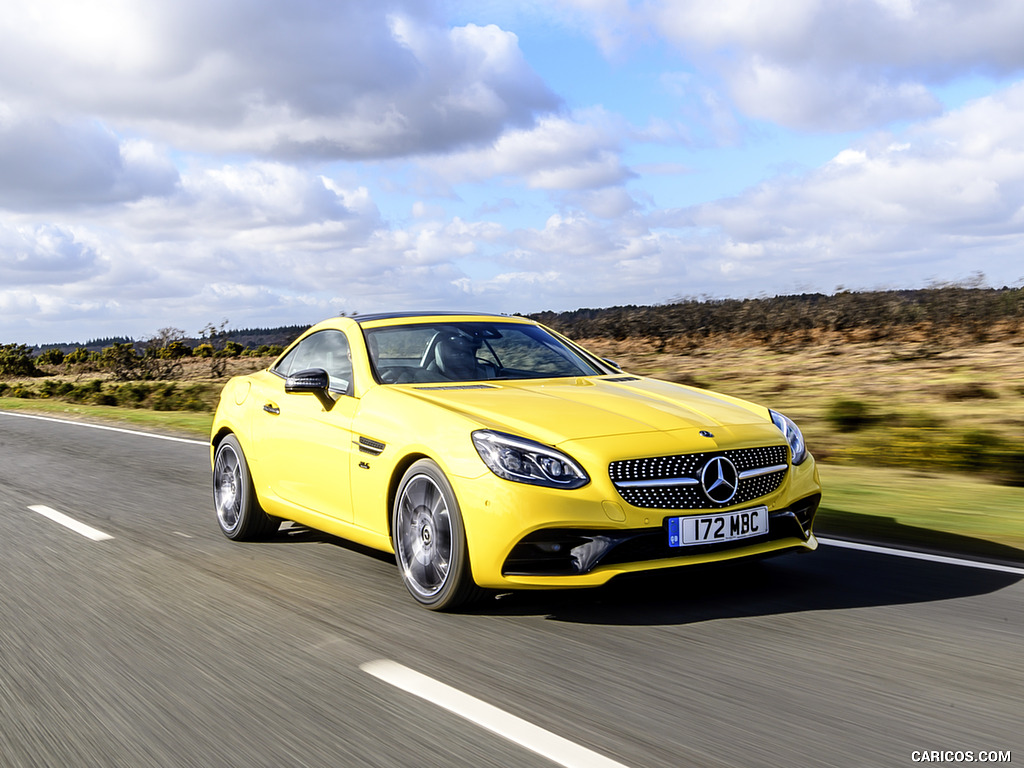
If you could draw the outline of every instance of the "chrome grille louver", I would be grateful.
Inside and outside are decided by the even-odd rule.
[[[785,445],[614,461],[609,466],[609,476],[624,500],[635,507],[658,509],[711,509],[749,502],[775,491],[781,484],[788,469],[788,449]],[[735,465],[738,476],[737,493],[726,503],[718,503],[708,497],[701,484],[701,473],[705,465],[716,457],[725,457]]]
[[[358,440],[358,444],[360,452],[376,456],[380,455],[386,447],[385,443],[373,440],[364,436],[360,436]]]

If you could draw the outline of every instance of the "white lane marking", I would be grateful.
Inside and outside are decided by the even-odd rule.
[[[941,555],[917,552],[869,544],[818,537],[819,543],[836,547],[863,551],[939,563],[1014,574],[1024,576],[1024,567],[1017,567]]]
[[[171,436],[91,423],[29,414],[0,411],[0,415],[31,419],[101,430],[109,431],[175,442],[198,445],[208,447],[209,443],[205,441],[175,437]]]
[[[624,765],[554,734],[471,696],[393,661],[383,659],[362,664],[360,668],[372,676],[441,707],[479,726],[567,768],[625,768]]]
[[[50,519],[82,535],[95,541],[100,541],[114,539],[112,536],[78,521],[58,511],[43,505],[32,505],[27,508]]]

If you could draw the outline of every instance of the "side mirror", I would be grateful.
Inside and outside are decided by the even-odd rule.
[[[322,368],[313,368],[299,371],[287,377],[285,383],[285,393],[301,394],[306,393],[315,395],[323,406],[325,410],[329,411],[333,408],[335,401],[328,393],[330,382],[329,374]]]
[[[608,358],[603,358],[603,362],[620,371],[622,370],[621,367],[615,361]]]

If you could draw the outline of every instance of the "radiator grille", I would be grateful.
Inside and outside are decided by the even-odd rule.
[[[619,493],[626,502],[636,507],[658,509],[711,509],[748,502],[769,494],[780,486],[788,469],[788,449],[785,445],[625,460],[613,462],[609,465],[609,474]],[[724,503],[719,503],[708,497],[701,482],[701,474],[706,464],[716,457],[725,457],[734,464],[739,475],[735,495]]]

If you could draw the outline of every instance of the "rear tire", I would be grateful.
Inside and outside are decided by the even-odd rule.
[[[250,541],[264,538],[277,528],[280,521],[267,515],[259,505],[245,456],[235,435],[227,435],[218,445],[214,458],[213,481],[214,498],[217,520],[221,531],[230,539],[238,541]]]
[[[399,572],[406,587],[414,599],[429,610],[448,611],[465,605],[478,598],[481,592],[473,580],[462,517],[453,489],[441,469],[430,459],[421,459],[408,468],[400,484],[392,512],[392,536]]]

